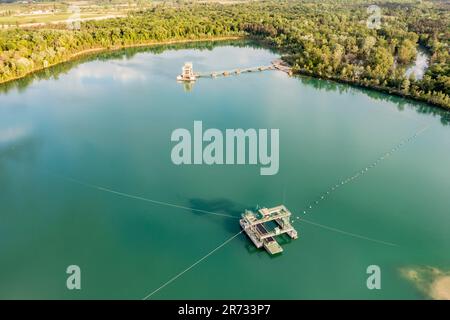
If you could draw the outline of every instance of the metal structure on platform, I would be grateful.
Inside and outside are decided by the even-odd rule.
[[[262,208],[256,211],[247,210],[242,214],[242,218],[240,221],[240,225],[257,248],[264,247],[271,255],[283,252],[283,250],[274,237],[284,234],[287,234],[292,239],[298,239],[298,234],[290,222],[290,218],[292,214],[284,205],[271,208]],[[272,221],[276,223],[276,227],[271,231],[268,230],[267,225]]]
[[[184,81],[191,82],[196,81],[197,77],[194,73],[193,70],[193,63],[191,62],[186,62],[182,68],[182,72],[181,75],[177,76],[177,80],[180,81]]]

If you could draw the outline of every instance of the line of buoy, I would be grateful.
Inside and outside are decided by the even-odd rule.
[[[393,148],[389,151],[383,154],[378,158],[373,163],[357,172],[353,175],[347,178],[332,186],[319,196],[319,199],[310,204],[306,206],[307,208],[302,211],[302,214],[305,215],[310,211],[312,211],[315,207],[319,205],[321,201],[325,201],[330,194],[334,192],[340,187],[345,185],[361,177],[372,169],[391,156],[395,152],[402,148],[405,144],[409,143],[419,136],[419,135],[429,128],[425,126],[413,135],[408,138],[403,140]],[[300,216],[296,216],[297,219],[292,221],[293,224],[298,220],[300,220]]]

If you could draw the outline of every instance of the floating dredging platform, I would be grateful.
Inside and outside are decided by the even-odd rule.
[[[290,220],[292,213],[283,205],[271,208],[262,208],[255,212],[253,211],[247,210],[242,214],[242,218],[240,221],[240,225],[257,248],[264,247],[267,251],[269,253],[273,255],[282,252],[283,250],[274,237],[284,234],[288,234],[293,239],[298,239],[298,233],[293,227]],[[268,230],[265,224],[272,221],[275,222],[277,226],[271,231]]]
[[[177,76],[177,81],[182,81],[193,82],[197,80],[197,76],[193,71],[193,63],[191,62],[186,62],[182,68],[182,72],[181,75]]]

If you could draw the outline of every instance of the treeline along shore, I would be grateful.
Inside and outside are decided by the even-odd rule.
[[[130,13],[127,17],[96,21],[81,22],[80,30],[69,30],[65,24],[45,26],[37,28],[11,28],[0,31],[0,83],[11,81],[25,76],[33,72],[88,54],[128,47],[191,41],[218,40],[251,37],[267,44],[279,52],[292,67],[294,73],[305,74],[387,92],[427,102],[450,110],[450,57],[449,46],[450,4],[443,1],[418,1],[400,0],[374,2],[380,7],[379,27],[369,28],[367,21],[372,18],[366,1],[360,0],[331,1],[292,0],[288,1],[256,1],[245,3],[193,3],[156,5],[148,10]],[[415,79],[413,75],[407,77],[404,72],[415,61],[418,45],[424,46],[430,55],[430,65],[422,79]]]
[[[23,74],[18,75],[15,77],[0,81],[0,85],[17,80],[21,79],[29,75],[42,70],[59,65],[59,64],[77,59],[81,57],[100,53],[109,51],[108,52],[120,50],[128,48],[146,47],[155,46],[175,44],[191,43],[200,42],[211,41],[215,41],[238,40],[243,39],[243,36],[217,36],[215,37],[207,36],[191,39],[183,39],[159,41],[152,41],[133,43],[133,44],[109,46],[105,47],[95,47],[74,52],[66,57],[57,60],[51,64],[45,63],[39,66],[34,66],[32,69],[28,70]]]

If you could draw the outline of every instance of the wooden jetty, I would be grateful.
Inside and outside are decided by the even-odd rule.
[[[286,63],[282,60],[281,59],[277,59],[277,60],[272,61],[272,64],[274,68],[281,71],[286,73],[290,76],[294,75],[293,74],[291,67]]]
[[[269,70],[273,70],[276,68],[272,65],[267,65],[269,66],[261,66],[245,68],[241,69],[242,68],[238,68],[230,70],[216,71],[200,73],[195,73],[195,76],[198,78],[212,77],[213,78],[221,76],[238,75],[244,73],[258,72],[263,71]]]
[[[242,214],[242,218],[240,221],[240,225],[257,248],[264,247],[271,255],[283,252],[282,248],[275,239],[275,237],[284,234],[288,234],[293,239],[298,239],[298,234],[290,222],[291,212],[283,205],[271,208],[264,208],[260,209],[256,212],[247,210]],[[267,229],[265,223],[273,221],[278,225],[271,232]]]
[[[270,65],[259,66],[246,68],[238,68],[230,70],[215,71],[207,72],[201,72],[193,73],[193,66],[192,62],[185,63],[182,69],[182,74],[177,77],[178,81],[192,82],[197,80],[199,78],[204,78],[206,77],[211,78],[215,78],[221,76],[239,75],[243,73],[260,72],[268,70],[278,70],[287,73],[288,75],[292,75],[292,71],[290,67],[286,63],[280,59],[272,61]]]

